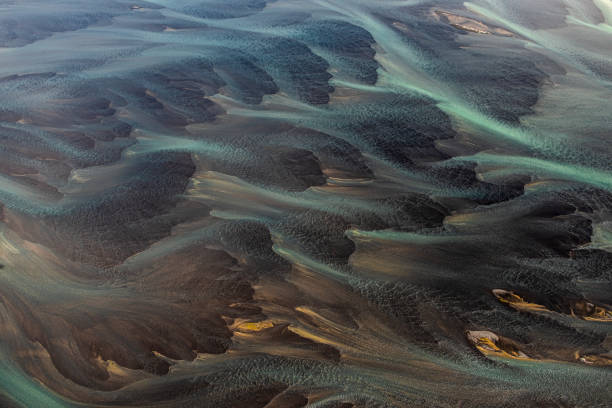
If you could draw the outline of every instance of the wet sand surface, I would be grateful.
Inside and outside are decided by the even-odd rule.
[[[612,3],[608,0],[380,0],[148,0],[0,1],[0,407],[270,407],[602,407],[612,405],[612,142]]]

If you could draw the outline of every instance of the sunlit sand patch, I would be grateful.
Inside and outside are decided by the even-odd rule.
[[[297,326],[289,326],[288,330],[304,338],[308,339],[317,343],[326,344],[332,346],[338,346],[342,347],[344,345],[339,342],[330,340],[327,336],[319,334],[304,328]]]
[[[466,335],[468,339],[480,352],[486,356],[490,356],[508,358],[528,360],[531,358],[518,348],[515,343],[508,339],[503,338],[492,332],[488,331],[468,331]]]
[[[499,27],[491,27],[480,21],[441,10],[435,10],[434,14],[444,20],[449,24],[458,29],[479,34],[494,34],[504,36],[513,36],[513,34],[509,31]]]
[[[585,320],[591,321],[604,322],[612,322],[612,311],[605,308],[586,301],[575,302],[571,310],[572,316],[577,316]]]
[[[605,308],[594,304],[585,300],[580,300],[576,301],[571,301],[569,307],[570,310],[569,315],[575,318],[579,318],[583,320],[602,322],[612,322],[612,312]],[[555,313],[542,305],[525,301],[522,297],[509,290],[495,289],[492,292],[499,301],[506,304],[519,311],[534,312],[544,312]]]
[[[500,289],[494,289],[492,292],[498,300],[518,310],[525,311],[533,311],[537,312],[544,311],[549,311],[545,306],[534,303],[527,302],[522,298],[513,292]]]
[[[259,321],[257,322],[246,322],[235,325],[235,330],[246,333],[259,332],[273,327],[276,325],[270,321]]]

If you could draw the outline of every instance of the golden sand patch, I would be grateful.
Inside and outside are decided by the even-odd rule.
[[[565,313],[573,317],[589,321],[608,322],[612,322],[612,311],[585,300],[569,301],[569,313]],[[513,308],[520,311],[535,312],[547,312],[552,313],[554,312],[542,305],[526,301],[522,297],[511,291],[500,289],[493,289],[492,292],[499,301],[507,304]]]
[[[500,289],[493,289],[492,291],[494,295],[500,302],[505,303],[509,305],[517,310],[526,311],[549,311],[545,306],[535,303],[528,302],[518,295],[511,291]]]
[[[239,324],[236,328],[237,331],[244,332],[257,332],[274,327],[274,323],[270,321],[261,321],[257,322],[247,322]]]
[[[505,339],[490,331],[467,331],[467,339],[485,356],[492,356],[517,359],[532,359],[521,351],[512,341]]]

